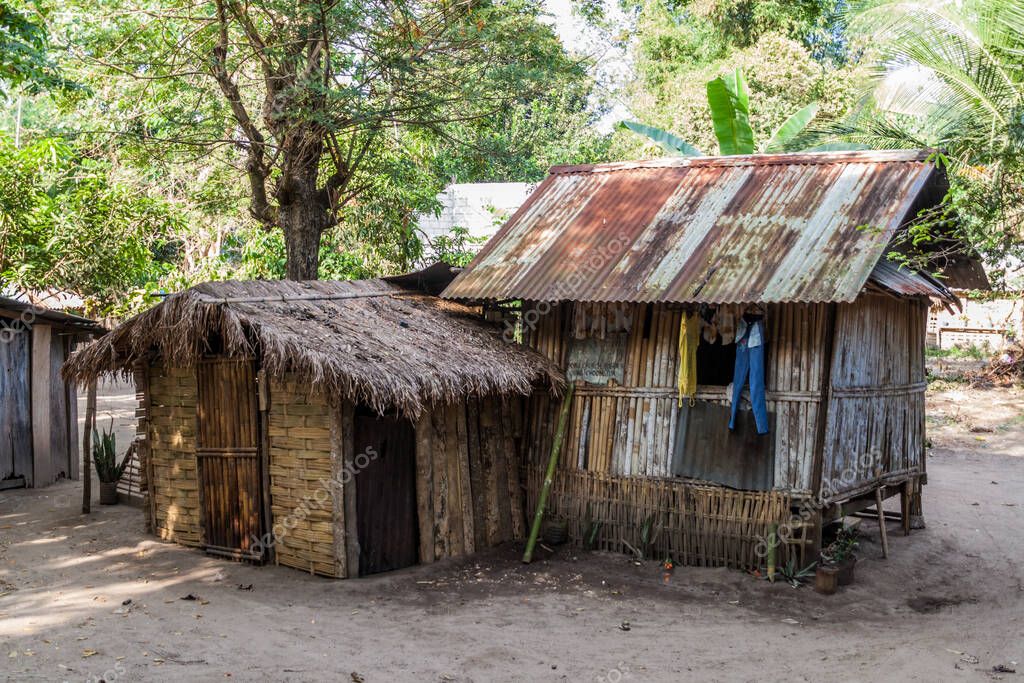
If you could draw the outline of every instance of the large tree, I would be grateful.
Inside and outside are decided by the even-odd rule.
[[[166,0],[146,6],[126,1],[93,36],[82,54],[145,95],[147,104],[126,130],[142,140],[184,149],[205,150],[228,147],[244,163],[251,215],[266,228],[283,230],[289,279],[316,279],[321,236],[362,202],[370,201],[383,176],[395,177],[396,149],[411,135],[449,136],[453,125],[492,117],[533,91],[541,92],[550,73],[572,68],[550,26],[538,21],[539,3],[529,0],[216,0],[212,3]],[[172,88],[176,94],[165,99],[156,94]]]

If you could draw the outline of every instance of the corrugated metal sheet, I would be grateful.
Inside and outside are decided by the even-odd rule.
[[[892,262],[884,258],[877,263],[870,276],[870,281],[891,292],[902,295],[922,295],[944,300],[958,304],[957,297],[945,286],[933,278],[923,273],[914,272],[907,267]]]
[[[442,295],[450,298],[662,302],[807,302],[852,301],[864,286],[891,239],[924,189],[942,178],[924,151],[898,151],[713,157],[554,168],[544,182]]]

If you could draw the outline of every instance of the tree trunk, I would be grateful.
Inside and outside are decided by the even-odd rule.
[[[304,192],[295,197],[292,201],[281,205],[279,214],[281,227],[284,233],[286,249],[286,278],[290,280],[317,280],[318,274],[320,239],[323,231],[329,223],[327,211],[323,208],[314,194]]]

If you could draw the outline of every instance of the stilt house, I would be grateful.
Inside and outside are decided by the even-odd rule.
[[[929,300],[957,305],[945,283],[888,260],[896,239],[920,211],[940,203],[949,185],[927,152],[899,151],[708,157],[556,168],[441,296],[491,307],[517,320],[523,340],[558,365],[576,385],[565,444],[549,503],[549,515],[566,520],[575,541],[618,550],[636,549],[686,563],[751,567],[763,564],[763,542],[774,524],[803,562],[816,559],[823,524],[882,495],[902,494],[905,524],[926,480],[924,349]],[[756,430],[747,389],[740,393],[736,429],[730,429],[738,317],[751,312],[763,323],[767,429]],[[551,446],[559,401],[539,392],[529,404],[524,423],[524,454],[530,503],[536,499]],[[696,389],[680,401],[680,335],[683,319],[706,321],[695,349]]]

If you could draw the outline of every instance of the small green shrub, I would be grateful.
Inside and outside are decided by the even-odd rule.
[[[93,460],[99,480],[104,483],[114,483],[119,481],[124,472],[129,459],[127,455],[123,458],[120,464],[117,463],[116,448],[116,439],[113,429],[113,419],[111,425],[110,431],[104,429],[101,435],[94,426],[92,452]]]

